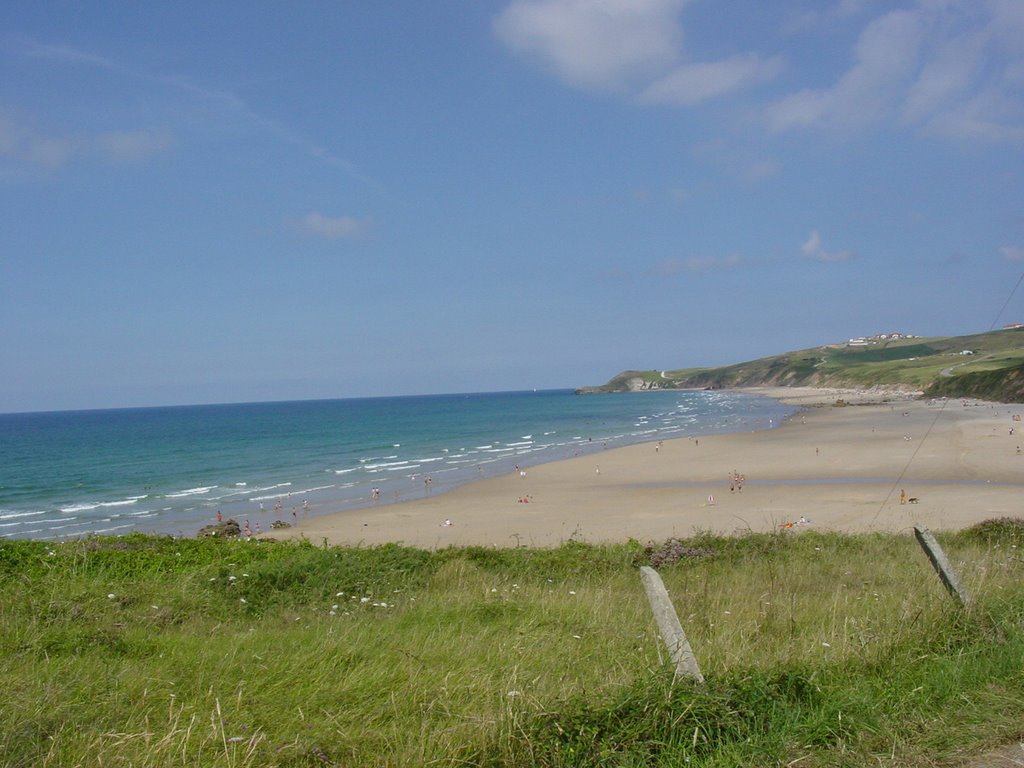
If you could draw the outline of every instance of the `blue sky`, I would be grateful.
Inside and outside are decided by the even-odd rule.
[[[1019,0],[733,0],[439,0],[432,2],[184,2],[8,2],[0,12],[0,411],[9,411],[566,387],[603,382],[622,369],[719,365],[872,333],[965,334],[1024,319],[1024,289],[1010,295],[1024,268],[1024,3]]]

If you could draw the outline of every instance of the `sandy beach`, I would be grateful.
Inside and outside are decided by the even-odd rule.
[[[300,537],[337,544],[366,545],[394,542],[430,548],[454,545],[555,546],[571,538],[591,542],[635,540],[657,541],[705,530],[718,532],[765,531],[792,525],[795,530],[878,531],[906,532],[917,523],[937,530],[962,528],[988,518],[1024,515],[1024,421],[1024,406],[960,400],[934,401],[912,399],[895,393],[842,390],[773,388],[749,390],[801,406],[802,411],[777,428],[763,431],[646,443],[529,468],[525,474],[511,473],[403,503],[308,517],[293,528],[269,532],[264,537]]]

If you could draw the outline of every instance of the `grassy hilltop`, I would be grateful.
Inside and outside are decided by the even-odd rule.
[[[812,348],[717,368],[690,368],[671,370],[624,371],[603,386],[579,388],[582,394],[653,389],[742,387],[747,386],[894,387],[923,391],[932,396],[968,396],[1004,402],[1024,402],[1024,328],[1013,328],[966,336],[886,339],[874,336],[861,344],[843,343]]]
[[[1002,520],[939,538],[976,602],[969,613],[950,601],[912,537],[785,532],[727,537],[705,535],[683,542],[595,546],[570,541],[558,549],[457,548],[432,552],[393,545],[354,549],[268,541],[183,540],[136,535],[65,542],[0,542],[0,766],[251,767],[394,766],[585,767],[961,765],[960,758],[1020,739],[1024,728],[1024,524]],[[641,564],[655,564],[666,582],[707,682],[672,684],[672,673],[637,575]]]

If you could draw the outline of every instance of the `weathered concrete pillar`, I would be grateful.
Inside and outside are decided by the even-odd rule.
[[[932,533],[926,528],[922,526],[914,526],[915,537],[925,552],[948,592],[965,608],[971,608],[972,598],[961,582],[944,552]]]
[[[640,570],[643,583],[659,629],[674,664],[676,677],[684,675],[700,683],[704,683],[704,679],[660,575],[651,567],[643,566]]]

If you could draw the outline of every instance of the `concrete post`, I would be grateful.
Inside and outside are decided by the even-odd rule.
[[[925,552],[948,592],[965,608],[971,608],[972,598],[963,585],[941,547],[930,530],[922,526],[914,526],[915,537]]]
[[[690,645],[683,630],[660,575],[652,567],[644,566],[640,568],[641,578],[662,637],[669,651],[675,667],[675,676],[685,675],[702,684],[704,679]]]

